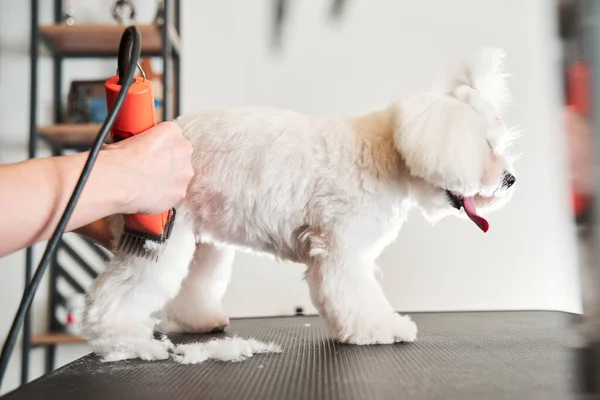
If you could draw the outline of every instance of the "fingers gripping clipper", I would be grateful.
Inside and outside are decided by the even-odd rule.
[[[124,215],[124,228],[117,246],[116,250],[157,261],[162,246],[169,238],[175,218],[175,207],[159,214],[150,215],[142,214],[132,214]],[[156,118],[152,85],[150,81],[146,79],[144,72],[138,64],[142,76],[134,76],[121,110],[112,127],[111,136],[113,143],[126,139],[143,132],[156,125]],[[140,55],[140,46],[134,46],[134,38],[138,44],[141,40],[139,33],[133,26],[126,29],[121,39],[118,55],[118,62],[117,75],[110,78],[105,82],[105,88],[107,107],[111,109],[117,97],[122,84],[121,79],[125,74],[132,62],[138,62]]]

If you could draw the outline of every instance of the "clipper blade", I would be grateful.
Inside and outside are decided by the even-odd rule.
[[[120,238],[116,251],[126,253],[134,256],[143,258],[154,261],[158,261],[160,251],[166,242],[157,242],[142,235],[138,232],[130,231],[124,231]]]
[[[138,257],[157,262],[161,253],[165,246],[171,233],[175,217],[175,209],[172,209],[162,234],[160,235],[154,235],[143,232],[137,231],[125,226],[116,248],[116,252],[121,252]]]

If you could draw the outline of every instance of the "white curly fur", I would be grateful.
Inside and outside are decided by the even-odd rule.
[[[473,195],[482,215],[506,203],[513,191],[502,184],[505,171],[512,171],[512,158],[504,152],[512,131],[505,127],[500,115],[509,98],[502,67],[504,52],[485,49],[473,63],[464,65],[439,91],[424,92],[394,103],[384,109],[356,117],[303,115],[290,111],[253,107],[206,111],[176,119],[193,145],[195,174],[185,200],[179,207],[172,235],[157,263],[118,253],[89,291],[83,327],[85,335],[96,352],[108,360],[132,358],[155,359],[167,358],[173,345],[153,338],[153,331],[204,332],[223,329],[230,323],[220,304],[228,283],[235,249],[254,252],[305,264],[311,298],[335,338],[351,344],[377,344],[416,340],[417,328],[408,316],[398,315],[386,299],[375,276],[375,259],[396,237],[411,207],[417,206],[432,222],[450,214],[464,218],[464,212],[452,208],[445,189],[464,196]],[[123,222],[117,219],[114,232],[119,232]]]

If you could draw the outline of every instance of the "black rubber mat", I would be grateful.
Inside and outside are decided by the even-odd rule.
[[[571,315],[551,312],[471,312],[411,314],[419,327],[419,339],[416,343],[375,346],[350,346],[331,341],[319,317],[299,317],[233,320],[227,334],[276,342],[282,346],[283,354],[260,354],[239,363],[222,362],[210,360],[198,365],[181,365],[173,361],[101,363],[95,356],[86,356],[6,396],[6,400],[37,399],[178,399],[345,399],[565,399],[570,398],[574,382],[574,352],[567,344]],[[202,340],[220,335],[173,336],[175,342]]]

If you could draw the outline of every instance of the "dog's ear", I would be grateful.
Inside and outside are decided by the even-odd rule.
[[[479,189],[486,164],[492,152],[487,140],[485,124],[479,114],[473,111],[470,105],[451,96],[433,93],[423,93],[411,97],[400,103],[395,115],[394,137],[396,148],[405,162],[411,174],[441,188],[457,191],[466,195],[476,193]]]

